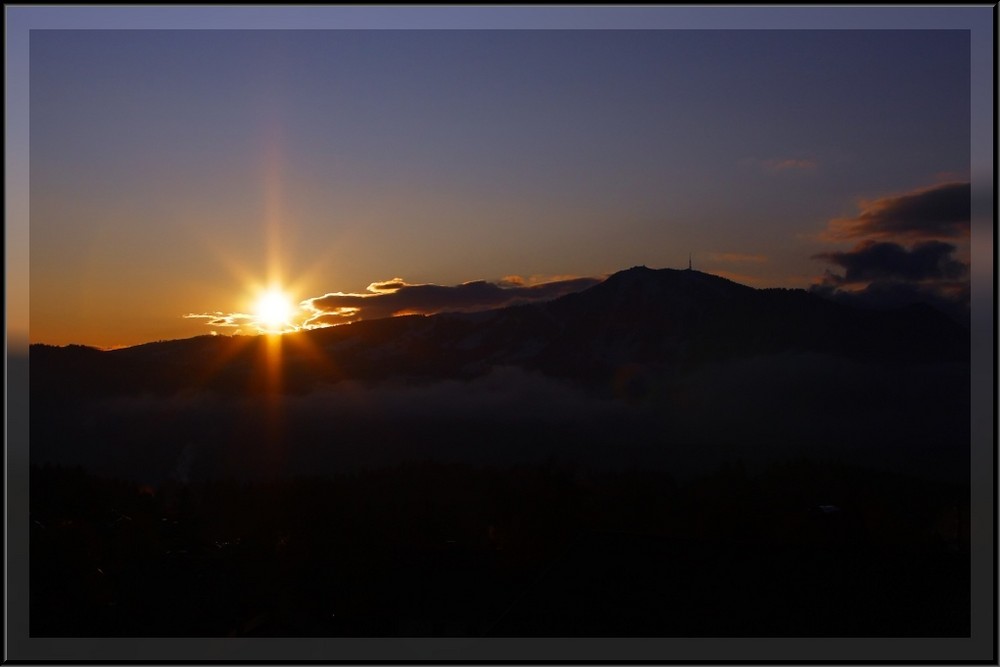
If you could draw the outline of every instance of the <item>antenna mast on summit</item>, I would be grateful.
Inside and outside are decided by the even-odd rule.
[[[689,271],[693,270],[692,269],[691,257],[691,253],[689,253],[689,263],[687,269]]]

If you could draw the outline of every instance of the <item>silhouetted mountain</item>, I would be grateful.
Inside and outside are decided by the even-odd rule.
[[[36,345],[30,348],[31,630],[37,636],[654,636],[873,636],[968,636],[970,375],[968,331],[927,307],[875,312],[839,304],[800,290],[757,290],[700,272],[636,268],[558,300],[483,312],[397,317],[279,336],[202,336],[114,350]]]
[[[597,467],[656,466],[673,471],[703,469],[734,455],[761,460],[811,454],[925,474],[957,477],[968,473],[969,332],[936,311],[918,306],[892,311],[865,310],[828,301],[801,290],[757,290],[697,271],[652,270],[637,266],[590,288],[552,301],[481,312],[389,318],[279,336],[202,336],[108,351],[35,345],[30,348],[31,460],[98,466],[109,473],[137,479],[186,478],[190,474],[286,474],[295,470],[339,470],[426,458],[493,463],[567,458]]]
[[[934,309],[918,306],[882,311],[845,306],[801,290],[755,289],[697,271],[637,267],[616,273],[597,286],[550,301],[476,313],[397,317],[284,335],[278,344],[264,336],[207,336],[145,344],[106,352],[75,346],[60,348],[43,345],[31,346],[32,397],[70,395],[172,393],[185,389],[210,389],[238,393],[266,391],[302,392],[322,383],[355,380],[473,378],[499,366],[516,366],[555,377],[604,386],[621,368],[637,366],[660,375],[681,373],[722,361],[788,352],[810,352],[885,365],[969,360],[968,332]]]

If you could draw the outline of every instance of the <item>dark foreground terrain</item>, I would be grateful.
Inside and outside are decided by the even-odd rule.
[[[634,267],[576,294],[484,312],[389,318],[279,336],[207,336],[114,350],[33,345],[30,351],[31,634],[52,636],[961,636],[969,633],[969,330],[925,305],[880,311],[837,304],[799,290],[755,290],[703,272]]]
[[[738,462],[680,484],[665,474],[636,471],[596,474],[554,463],[491,469],[462,464],[412,463],[356,474],[266,482],[211,481],[144,486],[93,476],[78,468],[35,466],[31,475],[31,636],[966,636],[969,632],[968,488],[839,465],[798,460],[751,474]]]

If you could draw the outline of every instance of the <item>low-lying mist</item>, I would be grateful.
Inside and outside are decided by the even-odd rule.
[[[473,380],[341,382],[298,395],[231,396],[207,391],[186,391],[166,398],[150,396],[98,398],[66,410],[58,419],[32,417],[31,461],[81,466],[99,474],[152,483],[226,477],[259,478],[331,474],[394,465],[404,461],[433,460],[497,466],[554,461],[596,470],[659,469],[678,476],[700,473],[727,461],[740,460],[751,467],[785,459],[829,459],[929,477],[967,479],[969,436],[969,365],[947,364],[898,367],[860,363],[813,353],[787,353],[707,365],[683,375],[633,364],[623,368],[607,386],[583,386],[514,367],[497,367]]]

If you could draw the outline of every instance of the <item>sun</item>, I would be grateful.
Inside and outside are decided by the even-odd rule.
[[[294,309],[291,298],[279,289],[270,289],[259,296],[255,304],[254,313],[258,327],[269,332],[279,332],[290,326],[290,322]]]

